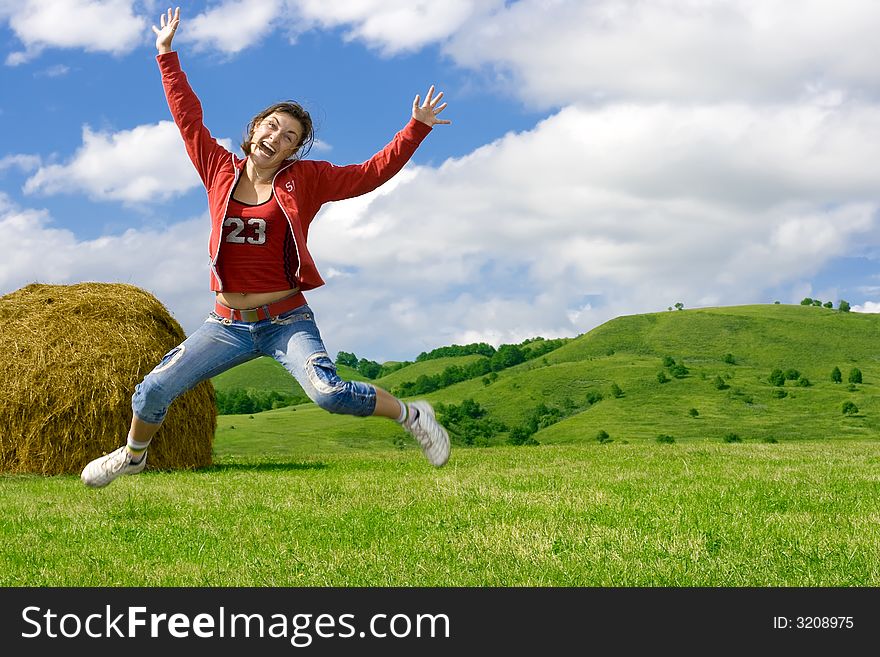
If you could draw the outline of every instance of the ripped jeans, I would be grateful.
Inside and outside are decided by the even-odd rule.
[[[172,401],[202,381],[215,376],[235,366],[263,355],[274,357],[297,380],[310,399],[329,412],[359,416],[371,416],[376,406],[376,390],[371,384],[345,381],[339,378],[334,364],[327,353],[309,305],[303,305],[274,318],[252,322],[222,319],[212,312],[203,324],[186,340],[166,354],[158,365],[137,385],[132,398],[132,407],[135,414],[143,422],[157,424],[162,422]]]

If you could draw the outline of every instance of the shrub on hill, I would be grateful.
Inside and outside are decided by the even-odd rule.
[[[597,390],[589,390],[586,395],[586,402],[589,406],[597,403],[603,400],[604,398],[603,394]]]
[[[369,379],[376,379],[403,368],[411,363],[407,361],[381,365],[374,361],[364,358],[358,358],[355,353],[341,351],[337,353],[336,364],[346,366],[356,370],[363,376]]]
[[[845,415],[855,415],[859,413],[859,410],[857,406],[854,402],[848,400],[843,403],[842,408],[842,413]]]
[[[421,375],[414,381],[405,381],[390,391],[397,396],[402,397],[426,394],[457,383],[479,377],[483,377],[483,384],[488,385],[498,379],[497,372],[509,368],[546,353],[564,344],[567,339],[545,340],[539,338],[524,342],[526,347],[506,344],[499,347],[490,357],[482,358],[463,366],[455,365],[449,366],[440,373],[432,376]],[[449,354],[442,348],[429,353],[440,353]],[[420,360],[430,360],[430,358],[420,356]]]
[[[613,442],[608,433],[604,430],[599,430],[596,436],[597,441],[603,444]]]
[[[791,368],[785,371],[784,376],[786,380],[797,380],[800,376],[800,372],[795,369]]]
[[[676,362],[671,356],[665,356],[663,359],[662,363],[664,367],[668,368],[673,366],[677,363]]]
[[[836,383],[842,383],[842,373],[839,367],[835,366],[831,374],[831,380]]]
[[[810,387],[812,384],[806,376],[801,375],[798,379],[796,384],[802,387]]]
[[[472,355],[481,355],[490,358],[495,354],[496,349],[487,343],[473,343],[466,345],[453,345],[436,348],[428,352],[422,352],[416,358],[416,362],[449,357]]]
[[[657,379],[658,383],[663,384],[664,384],[671,380],[669,379],[664,371],[661,371],[657,373]]]
[[[686,377],[689,373],[689,369],[682,363],[678,363],[669,368],[670,374],[676,378],[682,378]]]
[[[780,369],[773,369],[768,379],[771,384],[775,386],[784,386],[786,378],[784,372]]]
[[[614,398],[619,398],[624,396],[624,393],[620,387],[617,383],[612,383],[610,388],[611,394]]]
[[[738,434],[730,432],[723,437],[723,441],[726,443],[740,443],[743,441]]]
[[[235,414],[250,414],[284,407],[309,401],[306,397],[280,393],[276,391],[245,390],[240,388],[234,388],[226,390],[215,389],[215,397],[218,414],[224,415]]]
[[[723,378],[719,375],[714,378],[713,384],[717,390],[725,390],[730,387]]]
[[[656,437],[656,442],[663,444],[671,444],[675,443],[675,439],[671,436],[666,434],[661,434]]]
[[[493,437],[507,429],[506,425],[502,422],[489,416],[486,410],[471,398],[467,398],[458,405],[437,404],[436,408],[440,421],[448,430],[451,435],[451,439],[458,444],[486,446]]]
[[[723,356],[722,361],[725,363],[733,365],[735,364],[735,359],[733,355],[734,354],[728,353]]]
[[[512,429],[507,440],[507,444],[518,446],[532,446],[540,444],[528,431],[524,426],[517,426]]]
[[[852,368],[849,374],[848,381],[853,384],[860,384],[863,382],[861,369],[857,368]]]
[[[850,312],[851,308],[850,309],[850,305],[847,301],[843,300],[839,300],[839,305],[838,307],[841,312]]]
[[[689,416],[693,418],[697,418],[699,415],[699,410],[695,408],[690,408],[688,412]]]

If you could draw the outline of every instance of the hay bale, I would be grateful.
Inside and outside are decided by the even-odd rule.
[[[131,399],[135,387],[169,350],[186,338],[180,326],[154,296],[134,286],[122,284],[84,283],[67,286],[32,284],[0,298],[0,342],[5,348],[5,370],[0,380],[0,472],[24,472],[46,474],[79,473],[90,460],[121,445],[126,437],[132,416]],[[216,418],[213,385],[207,380],[177,399],[170,407],[166,420],[150,446],[148,469],[186,469],[210,465]]]

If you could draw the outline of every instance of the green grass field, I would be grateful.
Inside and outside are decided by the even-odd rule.
[[[75,477],[6,476],[1,479],[3,510],[0,522],[0,585],[9,586],[877,586],[880,582],[880,459],[873,443],[804,442],[781,444],[572,445],[457,450],[446,468],[433,470],[414,450],[360,452],[335,449],[306,458],[223,456],[213,468],[197,472],[151,473],[121,479],[103,491],[86,490]]]
[[[213,467],[193,472],[147,472],[96,491],[84,488],[76,476],[0,475],[0,586],[846,586],[880,586],[880,453],[878,449],[880,364],[874,348],[880,317],[790,306],[747,306],[618,318],[544,356],[500,372],[496,382],[466,381],[428,395],[432,402],[457,403],[470,396],[508,425],[521,421],[538,402],[573,408],[566,418],[537,432],[538,447],[506,447],[502,433],[490,448],[454,447],[448,466],[434,470],[392,421],[332,416],[309,404],[255,414],[218,416]],[[227,376],[268,385],[288,385],[286,378],[271,379],[271,361],[256,361]],[[796,368],[813,382],[808,388],[786,381],[783,399],[766,379],[772,367]],[[687,376],[661,384],[655,377],[666,354],[690,368]],[[864,383],[852,387],[829,380],[835,363],[845,374],[855,365],[864,372]],[[428,363],[416,363],[393,374],[400,382]],[[840,411],[844,400],[855,400],[860,412],[850,417]],[[659,433],[674,436],[675,444],[661,445],[654,440]],[[600,428],[614,441],[603,445],[594,439]],[[591,391],[603,392],[603,400],[590,404],[585,399]],[[619,399],[609,395],[612,381],[624,391]],[[721,375],[730,387],[721,391],[712,384]],[[724,443],[728,433],[736,433],[743,442]],[[724,363],[724,354],[733,353],[736,364]]]

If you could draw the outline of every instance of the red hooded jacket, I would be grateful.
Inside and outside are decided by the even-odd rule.
[[[297,266],[295,276],[300,290],[314,289],[324,284],[307,246],[309,226],[324,202],[355,197],[373,191],[400,171],[432,128],[413,118],[386,147],[361,164],[337,166],[325,161],[295,160],[283,165],[276,173],[273,182],[274,194],[288,221],[296,244]],[[204,125],[201,105],[181,69],[177,51],[157,55],[169,108],[184,141],[187,152],[204,184],[207,191],[211,221],[209,252],[211,259],[211,290],[222,291],[223,285],[216,268],[221,241],[222,227],[229,199],[246,161],[230,152],[216,141]]]

